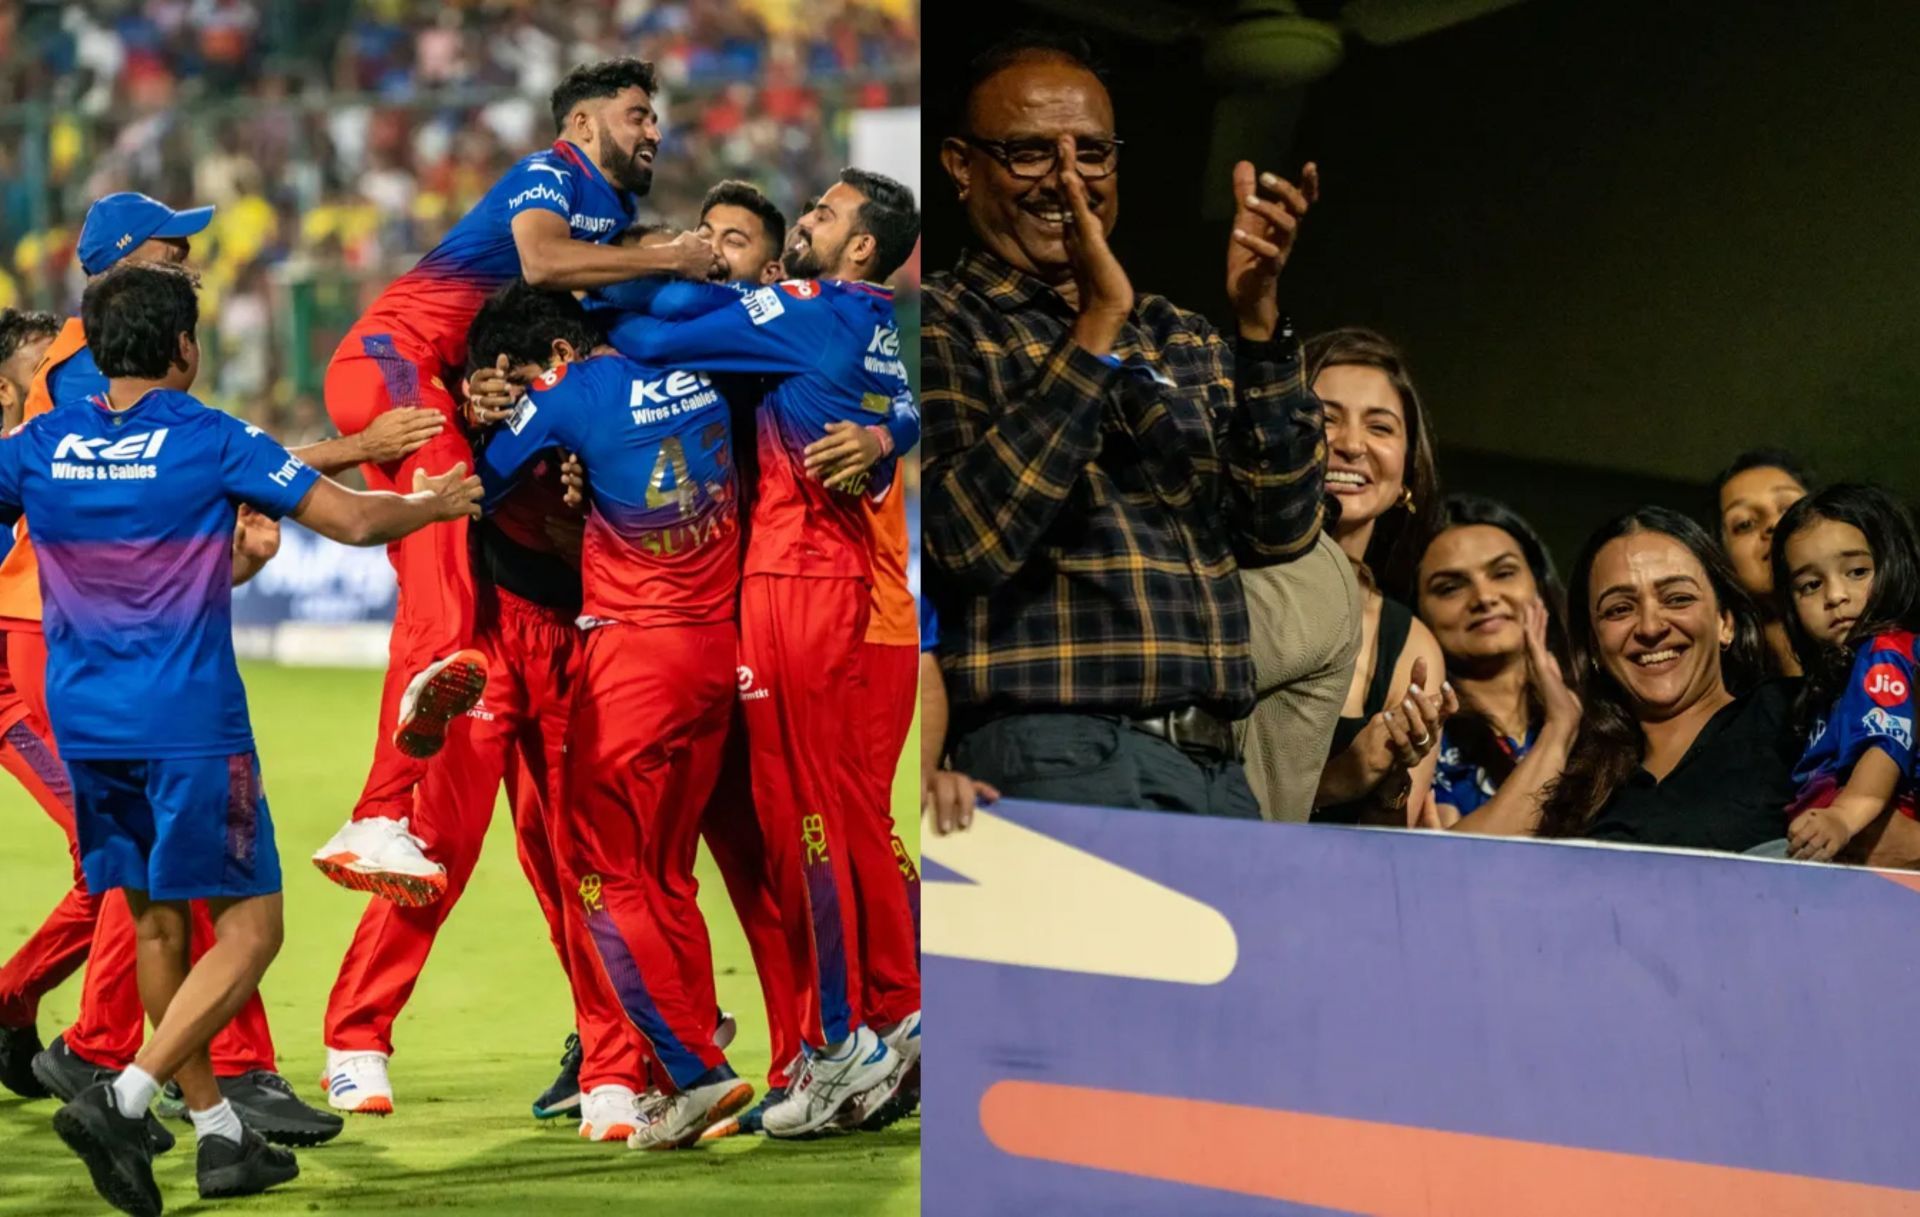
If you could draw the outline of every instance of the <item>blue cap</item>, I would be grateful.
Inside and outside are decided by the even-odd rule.
[[[207,227],[215,209],[210,205],[177,212],[149,196],[135,192],[118,192],[98,199],[86,212],[77,249],[82,268],[89,275],[99,274],[113,265],[123,256],[147,240],[155,238],[185,238],[199,233]]]

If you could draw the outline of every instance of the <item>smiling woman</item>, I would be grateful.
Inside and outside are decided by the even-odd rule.
[[[1453,707],[1442,687],[1444,663],[1438,643],[1409,607],[1412,568],[1439,508],[1434,446],[1426,415],[1399,350],[1387,339],[1370,331],[1350,327],[1313,337],[1305,346],[1310,381],[1324,408],[1328,461],[1326,492],[1338,511],[1329,529],[1360,575],[1364,604],[1359,653],[1314,803],[1317,822],[1407,824],[1425,803],[1433,776],[1441,727]]]
[[[1764,682],[1759,615],[1724,556],[1694,521],[1664,508],[1644,508],[1614,519],[1593,535],[1575,566],[1569,591],[1569,628],[1575,671],[1584,691],[1585,713],[1571,756],[1544,809],[1541,834],[1740,852],[1783,837],[1800,742],[1793,725],[1791,688],[1779,681]]]

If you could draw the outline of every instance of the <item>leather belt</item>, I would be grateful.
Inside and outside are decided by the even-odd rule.
[[[1196,706],[1187,706],[1159,715],[1148,717],[1124,717],[1120,720],[1131,728],[1167,741],[1185,752],[1210,754],[1219,759],[1240,760],[1240,754],[1231,724]]]

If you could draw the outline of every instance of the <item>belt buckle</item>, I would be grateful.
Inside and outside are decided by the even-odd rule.
[[[1165,714],[1166,739],[1176,747],[1184,751],[1193,746],[1210,746],[1201,741],[1194,739],[1190,727],[1196,720],[1196,712],[1194,707],[1185,707]]]

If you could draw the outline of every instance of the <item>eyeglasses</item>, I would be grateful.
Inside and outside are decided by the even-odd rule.
[[[1054,172],[1058,156],[1057,141],[1041,138],[1033,138],[1005,141],[959,135],[960,141],[980,149],[997,161],[1015,178],[1025,180],[1040,180]],[[1097,180],[1111,175],[1116,168],[1123,140],[1075,137],[1075,170],[1083,180]]]

